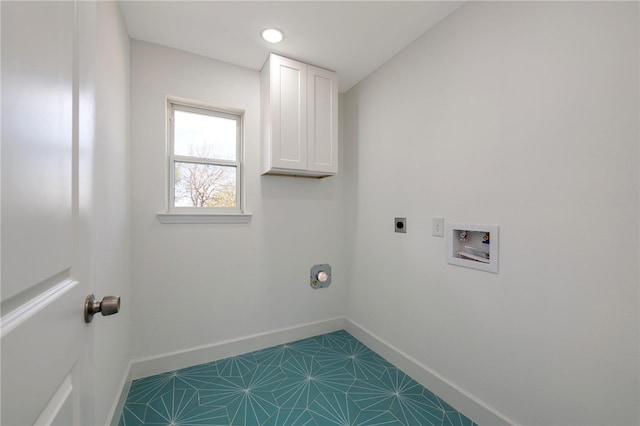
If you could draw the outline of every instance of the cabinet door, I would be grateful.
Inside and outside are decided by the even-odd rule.
[[[271,166],[275,168],[303,170],[307,170],[307,96],[306,92],[307,76],[306,65],[296,61],[274,55],[271,56],[271,63],[272,139]]]
[[[331,173],[336,174],[338,169],[337,118],[338,103],[337,74],[333,72],[312,66],[308,66],[307,74],[308,84],[307,88],[308,102],[308,170],[313,171]]]

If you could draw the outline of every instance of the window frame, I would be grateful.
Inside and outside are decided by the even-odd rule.
[[[239,223],[248,222],[251,215],[244,210],[244,131],[244,111],[224,108],[215,107],[195,101],[167,97],[166,109],[167,125],[166,152],[166,188],[165,192],[166,200],[166,211],[157,215],[161,223]],[[174,137],[175,110],[234,120],[236,124],[236,157],[235,161],[179,155],[174,154]],[[218,166],[236,167],[236,207],[197,207],[175,206],[175,173],[176,163],[187,163]]]

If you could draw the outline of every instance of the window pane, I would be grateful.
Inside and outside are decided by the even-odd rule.
[[[175,207],[236,207],[236,166],[222,166],[180,162],[175,162]]]
[[[178,155],[236,161],[236,120],[203,114],[174,110],[174,154]]]

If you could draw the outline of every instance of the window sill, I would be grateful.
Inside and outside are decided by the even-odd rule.
[[[166,224],[236,224],[249,223],[253,214],[249,213],[217,214],[205,213],[159,213],[156,215],[159,222]]]

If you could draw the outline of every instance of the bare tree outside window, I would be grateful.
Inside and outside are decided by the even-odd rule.
[[[228,167],[207,165],[192,163],[185,163],[177,162],[175,166],[175,206],[198,207],[236,207],[236,196],[235,167]]]

